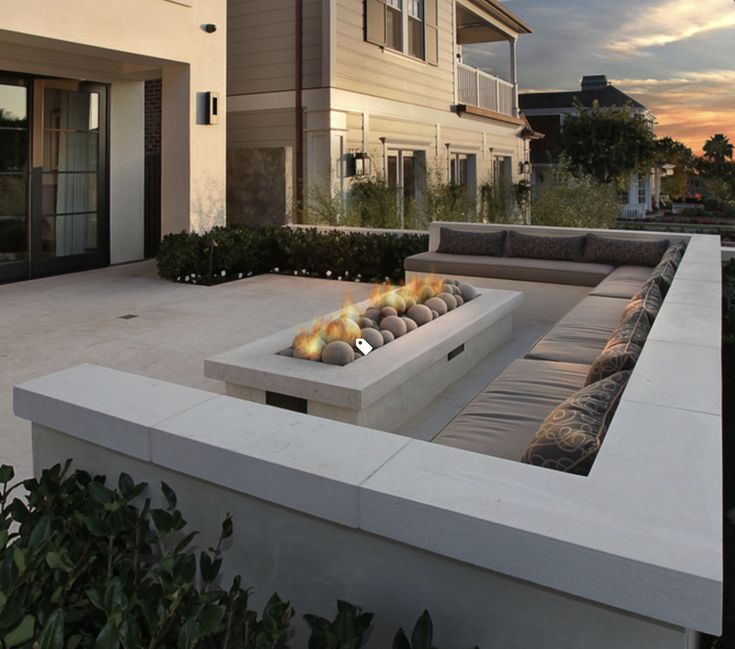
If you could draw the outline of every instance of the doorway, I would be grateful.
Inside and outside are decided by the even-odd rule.
[[[107,86],[71,80],[45,79],[23,76],[0,75],[0,281],[11,281],[103,266],[109,263],[109,226],[107,152]]]

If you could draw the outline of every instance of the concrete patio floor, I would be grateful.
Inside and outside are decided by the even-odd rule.
[[[20,382],[82,363],[91,363],[221,393],[222,383],[203,377],[203,359],[338,308],[346,289],[356,302],[369,296],[369,285],[274,275],[259,276],[212,287],[173,283],[157,278],[154,260],[0,286],[0,463],[13,464],[19,477],[30,477],[32,465],[29,425],[12,414],[12,387]],[[445,392],[418,418],[402,427],[399,432],[429,440],[511,360],[518,357],[550,326],[550,322],[518,321],[512,340]],[[138,316],[130,319],[120,318],[126,315]]]

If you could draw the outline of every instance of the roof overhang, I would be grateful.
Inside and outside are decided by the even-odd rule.
[[[532,33],[531,28],[513,13],[509,11],[500,3],[493,0],[458,0],[456,4],[457,10],[457,36],[459,44],[467,44],[505,41],[515,38],[521,34]]]

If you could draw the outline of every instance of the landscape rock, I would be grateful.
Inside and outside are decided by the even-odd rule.
[[[355,357],[353,348],[348,343],[338,340],[329,343],[325,346],[322,352],[322,360],[324,363],[343,366],[353,361]]]

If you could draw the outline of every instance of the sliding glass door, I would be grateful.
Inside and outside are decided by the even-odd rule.
[[[0,73],[0,282],[97,267],[109,263],[109,215],[107,191],[107,89],[104,85],[68,80],[44,79]]]

